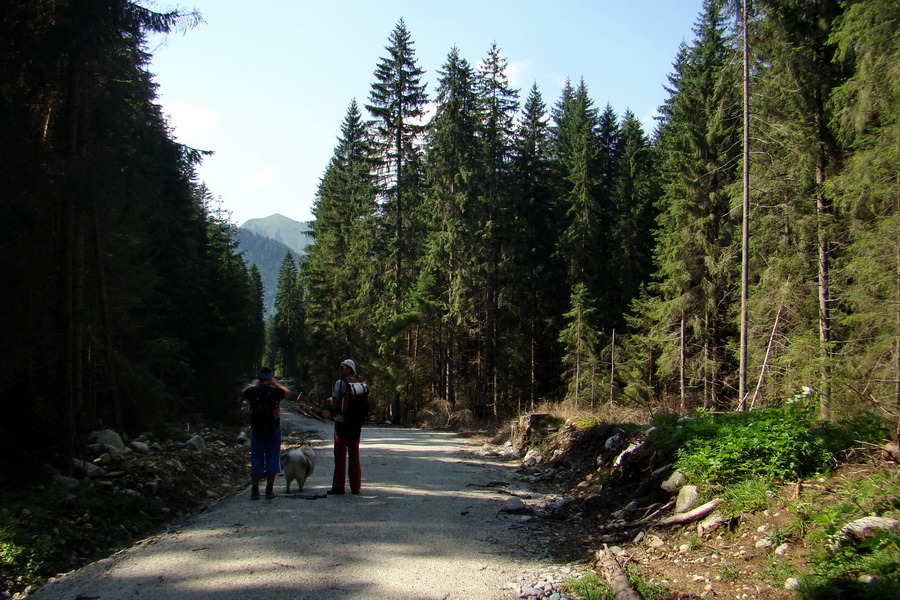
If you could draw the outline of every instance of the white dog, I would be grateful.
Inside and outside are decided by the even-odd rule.
[[[301,493],[308,478],[314,472],[315,456],[314,451],[310,445],[306,444],[301,447],[292,449],[283,454],[281,458],[282,470],[284,474],[286,482],[286,493],[290,494],[290,490],[292,481],[296,481],[299,487]]]

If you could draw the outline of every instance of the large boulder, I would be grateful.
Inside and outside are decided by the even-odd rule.
[[[89,440],[100,446],[110,446],[113,448],[120,454],[125,452],[126,447],[121,436],[115,431],[110,429],[94,432],[89,435]]]
[[[199,435],[195,435],[185,442],[185,445],[197,451],[205,451],[207,447],[204,439]]]

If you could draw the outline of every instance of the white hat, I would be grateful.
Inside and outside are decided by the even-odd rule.
[[[350,359],[345,359],[347,360],[342,361],[341,365],[347,365],[353,372],[355,374],[357,373],[356,369],[356,365],[354,361]]]

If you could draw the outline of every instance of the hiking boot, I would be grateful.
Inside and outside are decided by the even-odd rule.
[[[337,490],[332,488],[332,489],[327,490],[327,494],[332,495],[344,495],[346,491],[342,490]]]
[[[260,493],[258,488],[253,488],[251,492],[251,497],[250,495],[251,500],[258,500],[260,497]]]
[[[266,499],[271,499],[275,498],[276,495],[272,487],[268,487],[267,486],[265,495]]]

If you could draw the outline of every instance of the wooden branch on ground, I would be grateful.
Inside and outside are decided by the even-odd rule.
[[[300,403],[298,400],[297,407],[297,411],[301,414],[308,417],[316,419],[325,423],[324,419],[330,417],[330,412],[305,403]]]
[[[688,512],[674,514],[657,521],[652,525],[661,526],[668,526],[687,523],[704,517],[711,513],[720,504],[725,500],[721,499],[715,499],[705,504]],[[598,530],[602,531],[606,531],[632,528],[650,524],[653,519],[662,512],[671,508],[675,502],[670,502],[659,508],[646,517],[638,521],[618,523],[604,526]]]
[[[609,524],[603,526],[597,529],[603,531],[626,529],[637,527],[648,524],[651,520],[663,512],[670,509],[675,505],[675,501],[671,501],[662,506],[656,505],[656,509],[646,516],[636,521],[624,522]]]
[[[597,562],[603,569],[605,576],[613,590],[614,594],[615,600],[642,600],[640,596],[632,586],[625,571],[619,564],[612,552],[609,551],[608,546],[604,543],[604,550],[596,552]]]
[[[659,507],[651,513],[640,520],[632,524],[632,526],[638,525],[642,525],[647,523],[658,515],[662,512],[670,509],[675,505],[675,501],[671,501],[666,504]]]
[[[706,516],[712,512],[720,504],[725,500],[722,499],[715,499],[697,508],[690,511],[669,516],[657,522],[656,525],[661,526],[668,526],[690,522]]]

